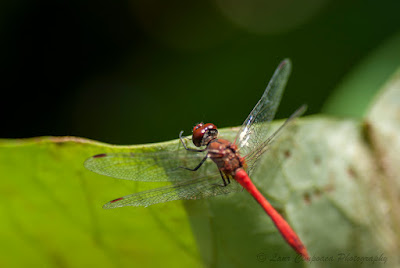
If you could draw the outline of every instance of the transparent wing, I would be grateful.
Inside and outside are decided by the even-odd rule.
[[[282,130],[296,118],[300,116],[306,111],[307,107],[306,105],[303,105],[295,111],[279,128],[268,137],[265,141],[261,143],[252,151],[246,156],[246,162],[248,166],[247,172],[250,174],[256,165],[257,161],[259,160],[261,155],[267,151],[270,147],[271,144],[274,140],[282,131]]]
[[[96,173],[120,179],[139,181],[177,181],[190,179],[196,172],[196,176],[205,176],[217,172],[217,167],[208,161],[205,162],[202,167],[195,172],[180,168],[181,167],[195,168],[205,156],[206,152],[189,152],[185,150],[179,150],[175,151],[169,151],[145,153],[121,153],[101,154],[90,157],[84,162],[84,166],[88,169]]]
[[[242,156],[246,156],[260,146],[265,141],[266,141],[269,135],[269,123],[274,117],[280,102],[282,94],[286,85],[289,76],[291,71],[291,63],[289,59],[285,59],[280,64],[276,70],[269,83],[261,98],[258,102],[242,125],[236,137],[235,142],[239,149]]]
[[[187,199],[198,199],[210,197],[218,195],[241,191],[242,187],[235,180],[231,180],[231,183],[226,186],[222,186],[222,182],[220,174],[218,172],[217,174],[182,182],[172,185],[141,192],[118,198],[107,203],[102,207],[106,209],[127,206],[142,206],[146,207],[154,204],[167,202],[175,200]]]

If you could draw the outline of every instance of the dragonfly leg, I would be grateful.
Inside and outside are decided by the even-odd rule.
[[[225,175],[224,177],[224,173],[220,170],[219,170],[223,183],[222,185],[217,183],[213,184],[220,187],[225,187],[229,185],[230,183],[230,181],[229,176]]]
[[[202,149],[198,149],[188,148],[185,143],[182,137],[182,135],[184,131],[181,131],[179,135],[180,140],[185,150],[195,152],[202,152],[206,151],[207,148]]]
[[[197,171],[204,163],[207,160],[208,156],[207,154],[196,167],[192,169],[187,167],[182,166],[178,167],[184,169],[191,171]]]

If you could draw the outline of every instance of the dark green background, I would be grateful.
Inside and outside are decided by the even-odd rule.
[[[294,69],[277,116],[281,118],[287,116],[304,102],[309,105],[308,114],[319,113],[333,91],[350,71],[400,30],[400,1],[301,1],[248,1],[238,7],[239,1],[37,1],[20,0],[0,2],[0,51],[2,100],[0,105],[1,123],[0,138],[16,138],[47,135],[68,135],[81,136],[117,144],[131,144],[161,141],[176,138],[182,128],[188,134],[194,124],[200,121],[213,122],[221,127],[240,125],[259,98],[278,63],[287,56],[292,59]]]

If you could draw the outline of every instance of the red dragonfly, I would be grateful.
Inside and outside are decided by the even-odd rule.
[[[305,247],[297,235],[286,221],[272,206],[254,185],[249,177],[261,155],[268,149],[274,139],[288,123],[303,113],[307,109],[304,105],[297,110],[273,133],[269,134],[269,123],[274,117],[291,70],[291,62],[287,59],[280,63],[261,98],[243,124],[238,132],[234,143],[218,138],[218,131],[215,125],[200,123],[193,128],[192,140],[194,145],[203,149],[188,148],[180,131],[179,138],[185,150],[181,150],[145,153],[124,153],[100,154],[93,156],[85,161],[86,168],[97,173],[117,178],[138,181],[177,181],[177,183],[167,186],[133,194],[115,199],[105,204],[104,208],[113,208],[127,206],[142,206],[146,207],[154,204],[183,199],[197,199],[240,191],[245,188],[262,207],[269,216],[283,237],[304,259],[308,260],[309,256]],[[208,157],[217,165],[218,169],[207,164]]]

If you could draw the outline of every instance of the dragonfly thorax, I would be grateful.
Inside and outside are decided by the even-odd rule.
[[[209,144],[212,140],[216,139],[218,135],[218,131],[216,126],[214,124],[210,123],[205,124],[201,123],[200,123],[193,128],[193,132],[192,139],[194,145],[198,147],[205,146]]]
[[[216,163],[218,167],[223,173],[227,175],[234,176],[237,170],[241,168],[245,168],[246,166],[245,158],[244,158],[239,155],[237,146],[227,140],[223,139],[216,139],[210,143],[207,147],[208,152],[208,156]]]

